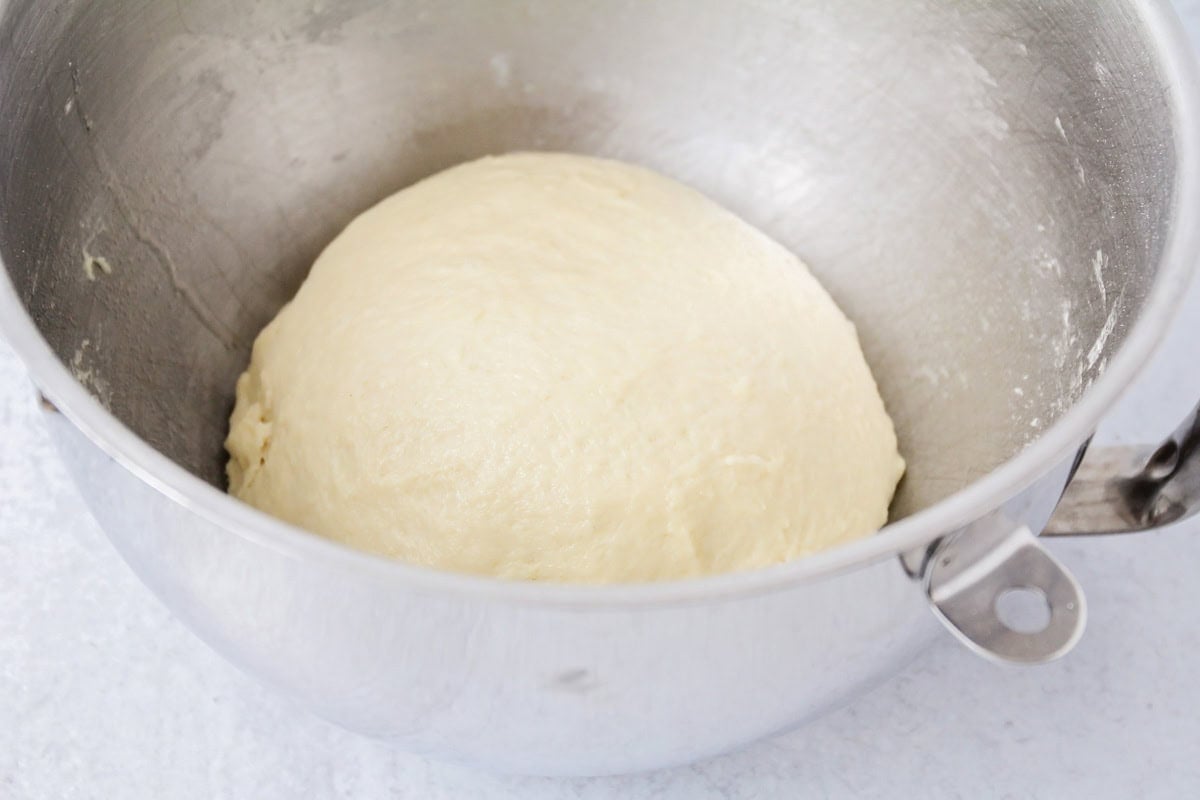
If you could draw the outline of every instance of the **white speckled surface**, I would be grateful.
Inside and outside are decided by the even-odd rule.
[[[1152,535],[1052,543],[1088,591],[1091,619],[1085,639],[1066,660],[1039,668],[1003,668],[981,661],[946,637],[908,670],[868,696],[804,729],[692,767],[628,778],[562,781],[488,775],[409,756],[345,733],[292,708],[227,665],[173,620],[122,564],[84,508],[42,429],[32,390],[12,351],[0,342],[0,746],[0,798],[318,798],[380,796],[423,798],[600,798],[933,797],[1195,797],[1200,788],[1200,518]],[[1200,394],[1200,288],[1197,283],[1166,347],[1102,432],[1099,440],[1151,438],[1171,428]],[[1200,42],[1200,0],[1176,2],[1193,36]]]

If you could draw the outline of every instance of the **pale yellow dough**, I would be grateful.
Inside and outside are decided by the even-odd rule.
[[[850,323],[799,260],[777,243],[697,192],[650,171],[618,162],[561,154],[512,154],[463,164],[405,189],[361,215],[322,253],[296,297],[257,338],[250,367],[240,378],[228,442],[230,491],[258,508],[333,539],[415,564],[516,579],[594,583],[670,579],[777,564],[865,535],[882,525],[903,465],[890,421]]]

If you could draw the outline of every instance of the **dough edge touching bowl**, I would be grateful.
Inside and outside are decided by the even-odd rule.
[[[360,215],[322,251],[300,291],[256,338],[251,363],[239,378],[228,438],[230,495],[317,534],[408,563],[508,579],[577,584],[635,583],[748,570],[805,557],[878,531],[904,469],[894,430],[852,324],[795,254],[692,188],[624,162],[572,154],[525,151],[467,161],[400,191]]]

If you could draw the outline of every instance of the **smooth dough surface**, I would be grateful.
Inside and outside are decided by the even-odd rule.
[[[330,538],[420,565],[518,579],[597,583],[669,579],[777,564],[868,534],[885,523],[890,499],[903,470],[892,425],[850,323],[801,262],[780,245],[698,192],[643,168],[583,156],[522,153],[483,159],[450,169],[393,195],[357,218],[320,256],[298,294],[258,336],[249,369],[240,377],[228,441],[230,492],[258,508]]]

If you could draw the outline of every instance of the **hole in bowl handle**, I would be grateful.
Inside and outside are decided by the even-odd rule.
[[[1037,537],[1024,525],[1016,525],[998,513],[941,542],[932,551],[925,571],[925,589],[934,613],[958,639],[979,654],[996,661],[1023,664],[1039,664],[1055,659],[1070,651],[1082,635],[1086,622],[1086,602],[1081,588],[1069,571],[1038,543]],[[1008,625],[999,607],[1003,598],[1014,591],[1044,597],[1045,623],[1030,627]]]
[[[1138,532],[1154,529],[1183,519],[1200,512],[1200,408],[1199,404],[1172,435],[1156,445],[1088,447],[1042,535],[1085,535]]]

